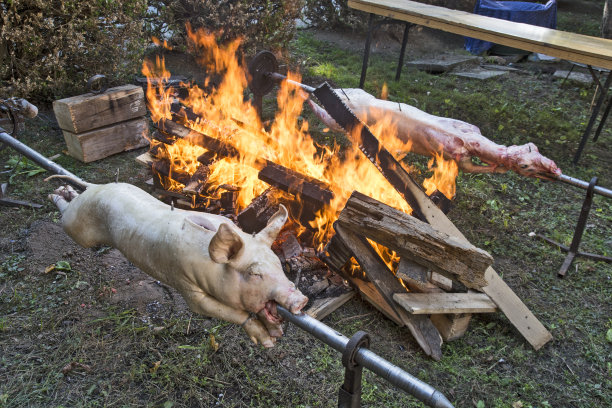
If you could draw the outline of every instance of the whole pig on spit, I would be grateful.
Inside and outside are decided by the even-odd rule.
[[[380,120],[387,120],[397,131],[396,137],[411,151],[418,154],[429,156],[442,153],[444,158],[454,160],[463,171],[475,173],[503,173],[511,170],[524,176],[546,179],[553,179],[561,175],[561,171],[553,161],[540,154],[536,145],[532,143],[518,146],[506,146],[497,144],[482,135],[478,127],[463,121],[431,115],[407,104],[378,99],[361,89],[341,89],[335,91],[353,112],[368,126],[373,126]],[[337,131],[344,131],[325,110],[308,98],[309,104],[318,118],[331,129]],[[476,157],[487,165],[479,165],[472,163],[472,157]],[[390,141],[380,140],[384,144]]]
[[[281,319],[276,310],[277,303],[296,315],[309,301],[283,273],[280,261],[270,247],[288,218],[287,209],[282,205],[263,230],[255,235],[246,234],[226,218],[221,216],[172,208],[133,185],[121,183],[111,183],[102,185],[87,184],[84,192],[80,194],[70,187],[60,187],[48,196],[58,207],[62,215],[62,225],[66,233],[80,245],[86,248],[101,245],[115,247],[132,263],[154,278],[176,289],[184,298],[192,311],[241,325],[254,343],[272,347],[278,337],[282,336]],[[51,176],[63,178],[68,176]]]

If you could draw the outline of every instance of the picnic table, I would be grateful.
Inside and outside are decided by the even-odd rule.
[[[362,89],[365,81],[369,56],[372,33],[375,28],[374,19],[376,15],[383,16],[385,22],[404,23],[405,27],[396,76],[396,81],[400,78],[410,25],[416,24],[460,35],[479,39],[527,51],[539,53],[587,65],[591,71],[595,67],[608,72],[604,85],[598,83],[601,91],[581,140],[574,158],[574,164],[578,161],[607,96],[612,80],[612,40],[503,20],[462,11],[405,0],[348,0],[349,7],[369,13],[369,29],[365,47],[360,83]],[[612,101],[608,101],[593,140],[596,141],[610,112]],[[600,82],[594,74],[595,81]]]

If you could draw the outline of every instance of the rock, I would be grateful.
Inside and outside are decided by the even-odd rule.
[[[476,69],[478,70],[455,72],[453,72],[453,75],[469,78],[484,80],[495,77],[507,74],[509,72],[507,71],[494,70]]]
[[[579,72],[572,71],[572,72],[565,70],[556,70],[553,75],[554,78],[559,78],[565,80],[565,79],[577,82],[584,84],[592,84],[593,80],[590,74]]]
[[[447,72],[456,67],[464,64],[473,63],[477,63],[480,57],[467,55],[448,55],[446,56],[442,56],[438,58],[428,59],[424,60],[410,61],[406,63],[407,66],[412,67],[431,73],[440,73]]]

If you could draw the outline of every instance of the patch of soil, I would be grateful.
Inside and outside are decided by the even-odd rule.
[[[187,311],[188,307],[180,295],[173,289],[153,279],[130,263],[118,250],[106,247],[89,249],[83,248],[76,244],[62,229],[60,225],[45,221],[35,221],[27,231],[26,244],[29,274],[39,274],[44,272],[45,268],[59,261],[69,261],[72,270],[82,274],[81,280],[89,283],[90,287],[98,289],[97,297],[108,297],[110,304],[117,305],[124,309],[136,309],[141,315],[148,315],[153,319],[159,318],[163,315]]]

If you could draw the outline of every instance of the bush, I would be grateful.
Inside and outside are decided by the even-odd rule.
[[[196,30],[203,28],[210,31],[219,32],[219,40],[223,42],[238,37],[243,37],[242,51],[252,53],[257,49],[270,49],[277,50],[284,49],[295,34],[295,20],[300,14],[302,2],[293,0],[221,0],[150,0],[149,4],[158,17],[154,19],[149,19],[151,31],[163,38],[170,38],[174,43],[184,45],[186,37],[186,23]]]
[[[83,92],[88,78],[95,74],[106,74],[112,84],[125,82],[126,77],[138,71],[147,40],[142,29],[142,19],[147,7],[146,0],[103,0],[89,1],[67,0],[7,0],[0,4],[2,24],[0,31],[0,96],[22,96],[36,101],[57,99],[64,96]]]

